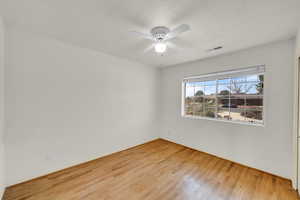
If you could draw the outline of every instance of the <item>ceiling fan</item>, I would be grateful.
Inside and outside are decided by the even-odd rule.
[[[167,49],[167,47],[174,47],[174,45],[168,41],[176,37],[180,34],[182,33],[190,30],[190,26],[186,24],[183,24],[179,26],[172,30],[164,26],[157,26],[151,29],[149,34],[135,31],[131,31],[133,34],[146,39],[150,40],[154,42],[150,47],[145,50],[145,52],[150,50],[154,48],[155,52],[159,54],[163,54]]]

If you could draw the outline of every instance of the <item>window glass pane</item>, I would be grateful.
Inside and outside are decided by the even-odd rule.
[[[245,118],[241,114],[245,107],[245,99],[244,95],[232,95],[230,99],[230,118],[231,120],[240,121],[244,121]]]
[[[184,104],[185,114],[188,115],[193,115],[193,101],[192,97],[186,97],[185,100],[185,106]]]
[[[259,80],[258,76],[260,75],[249,75],[247,76],[246,77],[246,81],[249,82],[258,82]]]
[[[229,109],[224,108],[226,109],[219,107],[221,108],[218,108],[217,114],[217,118],[225,120],[231,120],[230,115]]]
[[[245,106],[245,95],[232,95],[230,99],[230,108],[236,108],[243,109]]]
[[[215,118],[216,106],[216,81],[205,81],[204,92],[203,115],[203,116],[211,118]]]
[[[230,85],[231,79],[220,79],[219,81],[218,79],[217,87],[218,85],[217,91],[218,95],[227,96],[229,95],[230,91]]]
[[[257,84],[259,83],[250,83],[244,82],[246,83],[238,84],[233,83],[231,86],[231,93],[234,94],[257,94],[259,93],[257,89]]]
[[[245,119],[245,118],[242,114],[242,113],[244,110],[244,109],[236,107],[232,107],[234,108],[230,108],[230,119],[236,121],[244,121]]]
[[[250,89],[246,92],[249,94],[263,94],[263,85],[264,75],[250,75],[248,76],[247,77],[247,87]]]
[[[250,83],[246,83],[245,86],[245,94],[258,94],[257,86],[258,82],[252,82]]]
[[[247,109],[242,113],[243,115],[244,117],[245,115],[245,121],[255,123],[262,123],[262,112],[263,114],[262,110],[254,109]]]
[[[195,103],[194,101],[193,107],[194,115],[197,116],[203,116],[204,114],[204,100],[203,96],[196,96],[195,99]]]
[[[203,115],[206,117],[215,118],[216,106],[216,100],[215,96],[205,96],[204,101],[204,111]]]
[[[198,102],[194,102],[193,105],[193,114],[196,116],[203,116],[203,102],[202,102],[196,101]]]
[[[218,85],[230,85],[231,79],[229,78],[225,79],[219,79],[218,81]]]
[[[246,95],[246,105],[247,107],[245,108],[254,108],[258,109],[262,108],[263,104],[263,99],[262,95]]]
[[[186,83],[185,86],[185,97],[190,97],[194,96],[194,91],[195,93],[194,89],[195,91],[194,86],[194,84],[190,83]]]
[[[195,82],[193,83],[186,83],[186,88],[185,107],[185,113],[186,115],[203,116],[204,103],[203,99],[204,91],[204,82]]]
[[[260,83],[257,83],[255,87],[256,87],[256,91],[258,95],[259,94],[262,95],[263,93],[264,88],[262,87],[264,87],[264,83],[262,82],[258,82]]]
[[[214,85],[206,85],[204,88],[204,94],[206,95],[210,95],[208,96],[212,95],[215,95],[216,91],[216,84]]]
[[[230,101],[229,97],[218,97],[218,106],[221,108],[229,108],[230,102]]]
[[[227,97],[218,97],[217,99],[218,103],[217,116],[217,118],[224,119],[230,120],[228,119],[230,119],[229,108],[229,98]]]
[[[232,77],[231,79],[231,83],[242,83],[246,82],[246,77],[248,76],[243,76],[239,77]]]
[[[195,89],[194,88],[194,84],[190,83],[186,83],[185,86],[185,106],[184,104],[185,114],[188,115],[193,115],[193,105]]]
[[[195,88],[195,96],[200,96],[204,95],[204,86],[200,86],[198,84]]]
[[[187,115],[205,117],[227,120],[255,123],[263,123],[263,100],[264,74],[251,74],[249,75],[245,75],[228,78],[218,79],[215,75],[215,80],[210,80],[190,82],[185,84],[185,91],[184,114]]]
[[[234,94],[245,94],[245,93],[247,89],[247,87],[245,83],[232,82],[231,87],[230,85],[231,89],[231,93]]]
[[[258,82],[256,86],[256,87],[258,94],[263,94],[264,80],[264,75],[258,75]]]
[[[246,119],[245,120],[249,122],[256,123],[262,123],[263,105],[263,99],[262,95],[247,95],[246,101],[245,114]]]
[[[208,86],[215,86],[216,84],[216,80],[213,80],[209,81],[205,81],[204,80],[203,85]]]

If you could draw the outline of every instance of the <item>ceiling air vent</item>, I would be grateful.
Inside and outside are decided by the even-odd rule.
[[[222,46],[218,46],[211,49],[206,50],[209,52],[210,52],[219,50],[223,48]]]

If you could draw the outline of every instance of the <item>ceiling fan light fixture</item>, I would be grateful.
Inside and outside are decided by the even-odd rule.
[[[151,29],[149,33],[143,33],[135,31],[129,31],[132,33],[136,35],[137,36],[150,40],[153,42],[150,47],[145,50],[149,50],[154,47],[155,52],[162,55],[168,49],[166,48],[171,48],[175,46],[168,42],[166,42],[172,39],[177,37],[178,35],[190,30],[190,26],[186,24],[182,24],[171,30],[167,27],[163,26],[157,26]]]
[[[164,53],[166,51],[167,47],[167,45],[166,44],[162,42],[159,42],[155,44],[155,52],[158,53]]]

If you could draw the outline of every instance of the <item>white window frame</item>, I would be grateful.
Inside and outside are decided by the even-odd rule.
[[[266,74],[265,65],[258,65],[254,66],[231,70],[223,71],[195,76],[188,76],[183,78],[182,83],[182,92],[181,115],[183,118],[192,119],[208,120],[221,122],[225,122],[237,124],[248,125],[264,127],[265,126],[266,116],[265,118],[266,108],[265,104],[266,100],[265,95],[266,88],[265,79]],[[196,81],[215,80],[223,78],[230,78],[245,75],[250,75],[252,74],[257,74],[255,75],[263,74],[264,76],[264,88],[262,96],[263,100],[262,119],[262,123],[256,123],[244,121],[233,120],[229,120],[216,118],[204,117],[203,116],[187,115],[185,113],[185,103],[186,87],[186,83]]]

